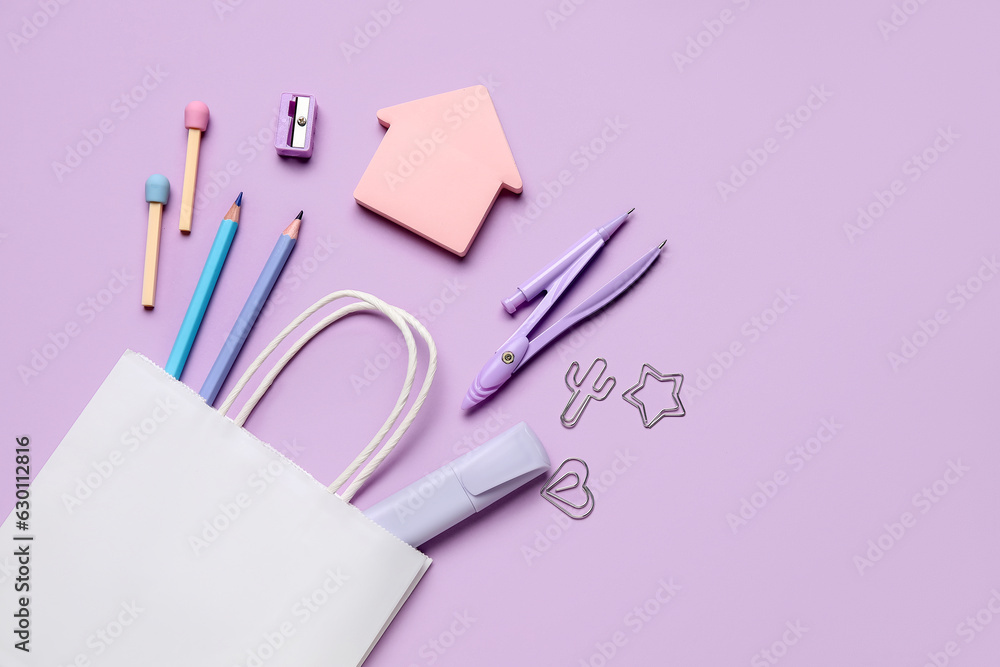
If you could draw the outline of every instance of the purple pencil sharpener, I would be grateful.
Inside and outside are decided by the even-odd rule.
[[[283,93],[280,99],[278,119],[274,144],[278,155],[303,158],[310,158],[313,151],[314,135],[317,107],[314,96],[289,93]]]

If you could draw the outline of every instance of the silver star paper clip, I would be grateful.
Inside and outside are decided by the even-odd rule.
[[[680,394],[681,387],[684,378],[682,374],[676,374],[664,375],[647,363],[642,368],[638,382],[621,395],[625,401],[638,408],[645,428],[653,428],[663,417],[680,417],[685,415],[685,410],[681,401]],[[645,387],[646,381],[649,376],[660,382],[669,382],[673,383],[672,395],[675,405],[661,409],[650,421],[648,417],[645,404],[636,396]]]

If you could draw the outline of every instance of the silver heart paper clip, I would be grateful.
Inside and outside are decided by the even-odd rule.
[[[541,495],[554,506],[572,519],[583,519],[590,515],[595,506],[595,500],[592,492],[587,485],[589,474],[589,468],[584,460],[576,458],[569,458],[563,462],[543,486],[541,490]],[[562,494],[577,488],[583,489],[584,499],[582,503],[575,503]],[[583,478],[578,470],[563,471],[572,462],[579,463],[582,467]]]

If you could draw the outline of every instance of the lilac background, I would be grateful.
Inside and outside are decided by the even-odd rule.
[[[272,302],[236,364],[240,369],[292,317],[325,293],[345,287],[369,291],[426,318],[442,354],[432,397],[398,453],[356,500],[362,508],[521,419],[537,430],[555,462],[580,455],[606,483],[592,517],[563,529],[537,486],[426,547],[435,564],[369,659],[369,665],[642,664],[773,664],[757,652],[774,645],[787,665],[922,665],[954,641],[949,664],[980,665],[1000,652],[1000,620],[963,631],[1000,586],[996,427],[998,282],[973,280],[1000,245],[993,202],[997,175],[997,6],[979,1],[895,3],[914,12],[899,29],[884,36],[878,23],[891,21],[893,2],[587,2],[557,23],[558,3],[515,0],[499,5],[399,1],[390,23],[349,59],[341,48],[390,3],[69,2],[35,32],[23,27],[42,5],[16,0],[3,7],[2,119],[6,132],[0,241],[4,448],[20,433],[31,437],[36,467],[51,453],[126,346],[164,363],[222,214],[240,189],[246,191],[241,227],[182,379],[199,388],[278,233],[302,207],[303,232]],[[384,133],[374,115],[377,108],[477,83],[488,82],[525,185],[522,196],[501,195],[467,258],[460,260],[355,205],[351,193]],[[397,339],[389,323],[360,315],[325,333],[284,373],[247,425],[323,480],[332,479],[378,426],[397,394],[406,362],[397,358],[359,391],[351,383]],[[603,316],[530,364],[487,408],[463,415],[458,404],[480,365],[517,325],[498,304],[517,284],[586,231],[634,205],[637,211],[561,305],[563,313],[655,243],[669,236],[669,249],[647,277]],[[635,409],[619,398],[644,364],[686,375],[687,416],[644,430]],[[320,104],[315,156],[305,165],[276,157],[269,136],[282,91],[312,92]],[[216,196],[197,209],[190,238],[176,232],[185,145],[183,106],[204,99],[213,114],[202,144],[199,194]],[[155,171],[170,178],[155,312],[139,306],[146,213],[142,182]],[[612,398],[591,405],[575,431],[560,427],[566,367],[604,355],[619,383]],[[787,483],[735,534],[726,518],[778,471]],[[779,149],[724,202],[716,184],[769,140]],[[863,575],[855,562],[906,511],[916,523]],[[23,381],[18,369],[70,323],[80,330],[40,373]],[[851,239],[844,229],[898,179],[905,190],[869,229]],[[72,172],[58,177],[52,166],[105,120],[114,127]],[[843,427],[801,470],[785,457],[831,418]],[[673,59],[726,9],[732,22],[683,69]],[[958,137],[916,181],[903,169],[949,127]],[[912,359],[894,369],[889,359],[940,310],[944,320]],[[808,101],[812,87],[832,94],[791,136],[775,123]],[[952,461],[969,468],[937,503],[916,504],[913,497],[942,477]],[[600,135],[609,118],[626,126],[591,162],[577,151]],[[766,331],[750,332],[781,289],[797,297]],[[101,298],[117,270],[130,278],[124,290],[92,314],[86,300]],[[3,513],[12,508],[12,453],[0,456]],[[131,109],[119,99],[142,84],[148,68],[161,72]],[[971,279],[982,289],[960,309],[954,288]],[[649,601],[671,578],[681,588],[665,606]],[[542,195],[564,169],[573,179],[554,199]],[[782,645],[786,622],[809,628],[794,645]],[[451,635],[454,613],[476,620],[459,636]],[[619,631],[626,640],[608,661],[601,652]],[[623,471],[611,465],[626,450],[636,461]],[[744,353],[722,367],[734,341]],[[652,616],[627,616],[648,602]],[[227,161],[240,171],[226,184]],[[643,398],[668,400],[651,387]]]

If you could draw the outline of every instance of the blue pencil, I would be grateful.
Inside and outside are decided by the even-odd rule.
[[[172,349],[165,368],[166,372],[175,378],[179,379],[200,326],[238,227],[242,196],[241,192],[221,223]]]
[[[221,388],[231,369],[243,345],[283,268],[296,242],[303,213],[301,212],[282,233],[255,284],[226,341],[199,393],[209,405],[213,405]]]

